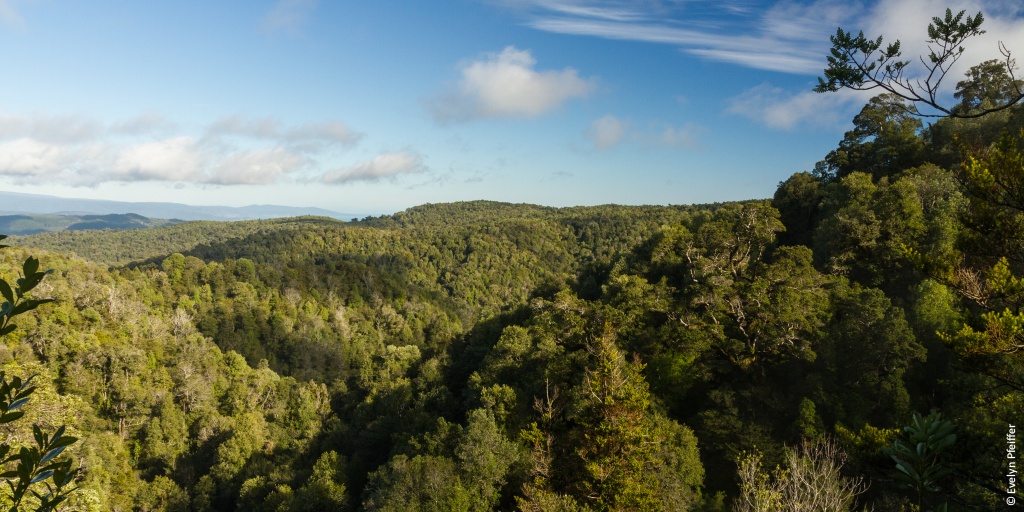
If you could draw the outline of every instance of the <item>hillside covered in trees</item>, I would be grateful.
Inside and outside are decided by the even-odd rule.
[[[17,246],[0,253],[0,276],[10,282],[30,253],[53,271],[32,293],[57,300],[25,315],[0,346],[0,363],[9,375],[41,374],[23,426],[3,428],[10,439],[26,439],[33,422],[51,431],[64,423],[81,441],[66,451],[83,469],[71,503],[81,510],[145,511],[458,510],[693,510],[792,510],[763,504],[787,496],[857,487],[822,510],[902,511],[947,504],[950,510],[995,510],[1003,507],[1007,425],[1019,422],[1024,406],[1022,287],[1024,256],[1024,112],[1019,106],[974,120],[945,119],[925,127],[889,95],[869,101],[839,145],[811,172],[795,173],[767,200],[696,206],[613,206],[558,208],[485,202],[424,205],[391,215],[347,223],[317,217],[231,223],[193,222],[143,230],[63,232],[15,238]],[[919,493],[902,485],[889,451],[910,442],[912,416],[936,410],[955,427],[955,441],[916,467],[938,464],[937,483]],[[986,89],[962,87],[964,108],[983,101]]]
[[[97,215],[90,214],[70,215],[42,214],[19,214],[17,215],[0,215],[0,232],[12,235],[30,235],[44,232],[97,230],[112,229],[142,229],[176,224],[183,221],[175,219],[154,219],[135,214],[119,214]]]

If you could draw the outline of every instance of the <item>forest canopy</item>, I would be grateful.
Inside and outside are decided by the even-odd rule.
[[[52,430],[63,424],[79,441],[65,451],[81,470],[69,504],[78,510],[150,511],[467,510],[796,510],[788,505],[819,497],[822,510],[994,510],[1005,502],[1005,434],[1023,410],[1024,112],[1019,105],[976,119],[945,118],[927,126],[908,114],[900,98],[882,94],[865,104],[850,130],[811,172],[797,172],[779,185],[772,199],[692,206],[615,206],[560,208],[485,202],[424,205],[394,214],[347,223],[317,217],[232,223],[194,222],[142,230],[61,232],[21,237],[0,258],[0,277],[12,282],[29,254],[53,271],[32,292],[53,301],[23,315],[0,345],[0,368],[8,375],[39,375],[23,421],[1,427],[11,443],[28,443],[31,424]],[[1004,93],[1011,78],[985,62],[969,71],[956,94],[966,112]],[[924,435],[926,452],[902,450]],[[911,467],[928,478],[893,477]]]

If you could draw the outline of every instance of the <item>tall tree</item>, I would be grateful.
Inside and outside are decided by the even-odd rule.
[[[971,368],[994,378],[1020,391],[1024,390],[1024,376],[1020,367],[1024,354],[1024,131],[1016,136],[1006,133],[988,156],[981,159],[971,158],[964,164],[961,179],[970,201],[960,218],[963,228],[958,247],[943,254],[922,254],[914,248],[906,248],[910,258],[936,279],[949,286],[980,309],[981,314],[957,332],[946,336],[947,341]],[[1008,366],[1003,362],[1006,355],[1018,363]]]
[[[647,384],[642,374],[644,366],[640,361],[627,362],[623,354],[615,345],[613,332],[608,325],[604,335],[594,341],[589,349],[594,367],[587,370],[582,390],[585,412],[579,420],[580,424],[577,453],[584,463],[579,485],[587,503],[597,511],[661,511],[662,502],[659,498],[658,481],[652,473],[658,462],[656,456],[661,438],[648,417],[650,398]]]
[[[837,91],[843,88],[858,90],[880,89],[908,101],[906,111],[914,116],[976,118],[1008,108],[1024,98],[1024,89],[1014,76],[1014,61],[1009,50],[1000,42],[998,47],[1004,58],[1002,66],[1011,78],[1012,90],[1005,101],[998,104],[967,111],[941,105],[938,98],[943,79],[964,52],[963,44],[968,38],[985,33],[980,28],[984,20],[982,13],[964,18],[965,10],[955,15],[947,8],[944,18],[934,17],[928,27],[929,55],[919,59],[925,69],[922,78],[913,78],[906,75],[910,61],[902,61],[901,45],[899,39],[882,50],[882,35],[873,40],[866,38],[862,31],[855,37],[838,27],[836,35],[830,37],[833,46],[828,57],[829,67],[824,70],[825,79],[819,78],[814,91],[820,93]],[[937,114],[923,113],[918,105],[925,105],[937,110]]]
[[[907,169],[921,165],[923,161],[924,142],[919,135],[922,125],[921,121],[909,113],[904,100],[893,94],[884,94],[872,98],[853,119],[854,129],[846,133],[838,148],[830,152],[824,160],[827,180],[840,179],[854,172],[861,172],[871,175],[875,181],[883,177],[892,176]]]

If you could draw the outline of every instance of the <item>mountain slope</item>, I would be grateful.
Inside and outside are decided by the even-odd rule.
[[[586,207],[559,208],[485,201],[473,201],[419,206],[391,215],[368,217],[361,221],[343,222],[331,218],[307,216],[291,218],[229,222],[195,221],[141,231],[61,232],[12,237],[13,244],[70,254],[108,265],[123,265],[177,252],[185,253],[200,245],[214,246],[204,250],[204,260],[254,256],[251,249],[243,253],[238,244],[264,243],[242,239],[251,235],[308,227],[363,227],[389,231],[417,231],[488,225],[510,221],[547,221],[569,230],[570,236],[580,243],[580,255],[586,259],[607,260],[614,252],[623,251],[650,237],[663,226],[674,223],[696,211],[712,211],[720,205],[658,206],[631,206],[609,205]]]
[[[68,254],[106,265],[122,265],[132,262],[189,250],[201,244],[216,243],[257,233],[295,229],[303,226],[324,224],[341,225],[346,224],[334,219],[322,217],[297,217],[291,218],[229,222],[203,221],[193,221],[143,230],[63,231],[41,233],[28,236],[13,236],[8,239],[9,244]]]
[[[341,213],[314,207],[294,207],[270,205],[252,205],[241,207],[215,206],[197,206],[164,202],[128,202],[88,199],[68,198],[46,195],[0,192],[0,213],[49,214],[69,214],[84,213],[101,215],[110,214],[125,214],[132,213],[148,217],[167,219],[228,221],[302,216],[307,215],[321,216],[347,220],[360,215],[349,213]]]
[[[155,219],[133,214],[85,215],[67,215],[29,214],[27,215],[12,215],[0,216],[0,233],[11,235],[28,235],[65,230],[72,231],[114,229],[142,229],[177,224],[183,221],[176,219]]]

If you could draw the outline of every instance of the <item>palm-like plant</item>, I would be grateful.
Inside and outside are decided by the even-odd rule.
[[[941,487],[937,485],[937,481],[952,473],[952,470],[942,465],[941,460],[944,450],[955,442],[956,436],[953,432],[955,426],[949,421],[942,421],[940,412],[933,410],[929,416],[923,417],[919,414],[914,414],[911,425],[904,427],[904,431],[910,434],[906,442],[899,440],[894,441],[893,445],[882,450],[896,462],[896,472],[892,473],[892,478],[918,493],[918,512],[925,512],[924,497],[926,493],[941,491]],[[946,512],[947,505],[943,503],[935,512]]]

